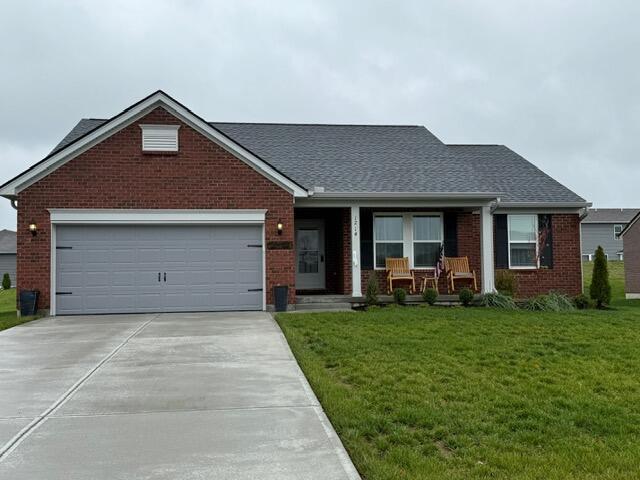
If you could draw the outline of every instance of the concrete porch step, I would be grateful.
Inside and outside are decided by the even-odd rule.
[[[353,297],[346,295],[296,295],[296,305],[305,304],[321,304],[344,303],[349,303]]]
[[[352,307],[351,303],[345,302],[325,303],[320,302],[316,303],[297,303],[295,307],[295,311],[307,311],[311,312],[313,311],[317,312],[322,311],[351,311]]]

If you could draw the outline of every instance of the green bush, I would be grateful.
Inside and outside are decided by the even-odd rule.
[[[374,272],[374,274],[370,275],[367,283],[366,292],[366,303],[370,306],[378,304],[378,296],[379,292],[378,281],[377,277]]]
[[[401,288],[397,288],[393,290],[393,295],[394,301],[395,303],[400,305],[405,303],[406,297],[407,294],[405,289]]]
[[[553,312],[572,311],[576,308],[573,302],[566,295],[555,292],[550,292],[546,295],[539,295],[530,299],[525,303],[524,307],[526,310],[537,311],[549,311]]]
[[[511,297],[502,293],[489,293],[483,295],[481,299],[481,305],[483,306],[503,309],[508,310],[515,310],[518,308],[516,304]]]
[[[4,273],[2,280],[2,288],[5,290],[9,290],[11,287],[11,280],[9,274],[10,273]]]
[[[513,297],[517,290],[517,279],[513,271],[507,270],[497,270],[495,276],[496,288],[499,293]]]
[[[609,304],[611,300],[611,286],[610,286],[607,262],[604,252],[601,246],[598,246],[595,253],[595,257],[593,269],[592,279],[590,287],[590,296],[596,303],[597,308],[601,308],[604,306]]]
[[[591,308],[592,304],[591,300],[584,294],[578,294],[574,299],[574,303],[577,309],[582,310]]]
[[[433,288],[428,288],[423,291],[422,295],[423,299],[426,303],[430,305],[434,305],[436,301],[438,296],[438,292]]]
[[[459,298],[461,302],[465,307],[470,305],[473,300],[474,296],[473,292],[468,288],[467,289],[466,287],[461,290],[459,294]]]

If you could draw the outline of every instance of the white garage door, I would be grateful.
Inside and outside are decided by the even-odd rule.
[[[61,225],[56,228],[56,314],[210,311],[241,310],[261,310],[263,306],[262,226],[254,226],[106,225],[96,226]]]

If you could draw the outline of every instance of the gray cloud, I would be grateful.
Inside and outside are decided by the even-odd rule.
[[[640,32],[636,26],[640,13],[640,2],[546,1],[531,2],[477,1],[424,2],[256,1],[231,2],[150,0],[98,2],[73,1],[4,3],[0,20],[0,182],[8,179],[45,155],[81,117],[108,117],[160,87],[204,117],[214,120],[424,124],[447,143],[502,143],[512,148],[598,206],[639,206],[640,200],[635,192],[640,180],[636,157],[639,150],[640,100],[637,87],[640,83]],[[0,203],[0,227],[15,228],[15,215],[5,200]]]

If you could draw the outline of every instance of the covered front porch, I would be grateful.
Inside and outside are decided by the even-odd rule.
[[[424,276],[433,277],[436,265],[442,253],[448,257],[468,257],[470,269],[476,273],[478,293],[494,292],[493,226],[492,205],[487,199],[466,199],[467,201],[448,202],[418,201],[378,201],[360,202],[356,205],[332,205],[328,202],[306,202],[294,209],[296,290],[297,303],[302,304],[317,302],[322,304],[322,296],[342,304],[362,304],[367,284],[372,278],[377,281],[380,296],[388,294],[387,273],[385,266],[386,257],[406,257],[415,279],[415,296],[421,293]],[[438,288],[442,301],[450,301],[464,284],[456,284],[454,292],[448,288],[445,274],[441,274],[438,280]],[[409,285],[398,282],[397,286],[409,289]]]

